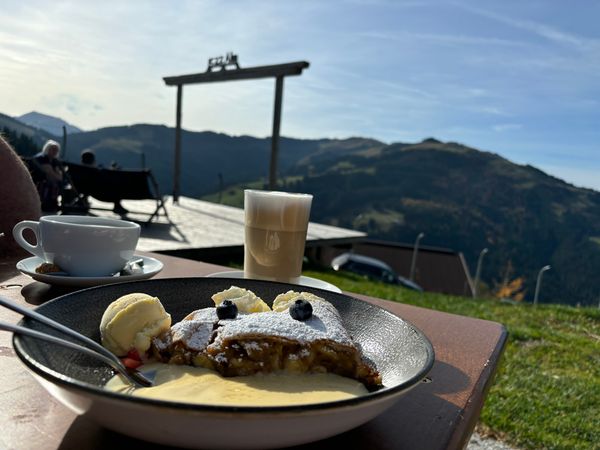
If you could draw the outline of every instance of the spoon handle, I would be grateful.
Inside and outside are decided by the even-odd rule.
[[[59,338],[19,326],[1,322],[2,326],[1,329],[17,332],[13,329],[27,330],[27,332],[18,331],[21,334],[25,334],[81,351],[89,355],[99,358],[132,381],[141,386],[152,386],[153,382],[138,371],[134,370],[128,370],[117,356],[93,340],[33,310],[25,308],[13,302],[5,297],[0,296],[0,305],[5,307],[60,331],[92,347],[94,350],[73,343]]]
[[[34,330],[5,322],[0,321],[0,330],[10,331],[16,334],[26,335],[35,338],[63,346],[71,349],[76,350],[99,359],[121,373],[122,368],[117,365],[113,360],[88,348],[72,342],[47,334]]]
[[[120,360],[112,353],[93,340],[41,314],[40,314],[33,310],[25,308],[7,299],[6,297],[0,296],[0,305],[4,306],[12,310],[58,330],[69,336],[73,337],[95,349],[99,353],[120,364]]]
[[[0,330],[10,331],[14,333],[28,336],[66,347],[83,353],[95,358],[99,359],[126,377],[135,384],[144,387],[152,386],[152,381],[148,379],[142,374],[136,371],[130,371],[119,362],[115,362],[113,359],[88,348],[63,339],[34,330],[5,322],[0,321]]]

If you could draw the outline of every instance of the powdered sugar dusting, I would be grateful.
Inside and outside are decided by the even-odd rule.
[[[182,321],[194,320],[198,320],[208,322],[217,323],[218,319],[215,308],[205,308],[196,310],[187,315]]]
[[[310,301],[313,308],[312,316],[306,321],[294,320],[287,309],[280,308],[280,312],[275,311],[259,312],[246,314],[241,313],[234,319],[218,320],[215,308],[205,308],[194,311],[186,316],[185,319],[171,327],[171,342],[175,344],[181,342],[190,350],[198,352],[203,351],[208,347],[213,348],[220,348],[224,341],[232,339],[248,339],[242,344],[246,352],[261,351],[261,347],[268,347],[268,343],[255,341],[251,338],[270,337],[277,337],[292,340],[304,345],[315,341],[324,340],[332,341],[342,345],[355,346],[350,336],[342,324],[341,318],[335,307],[328,302],[312,294],[290,291],[277,297],[281,300],[285,300],[286,305],[291,304],[296,297],[301,296]],[[300,350],[297,358],[307,357],[311,352],[305,348]],[[218,362],[223,362],[226,358],[225,354],[219,354],[214,358]],[[214,335],[216,326],[216,339],[211,343]]]
[[[261,349],[257,342],[253,341],[248,341],[250,342],[245,342],[244,341],[243,346],[246,351],[252,351],[252,350],[256,351],[260,351]]]
[[[171,327],[172,343],[183,342],[188,349],[195,351],[201,351],[205,349],[210,342],[214,329],[214,325],[218,320],[214,308],[207,308],[195,311],[189,314],[185,319]]]
[[[219,363],[226,364],[228,361],[225,354],[223,353],[219,353],[213,358]]]
[[[342,324],[341,318],[334,306],[324,300],[310,300],[313,307],[313,316],[305,321],[299,321],[292,318],[288,312],[267,312],[244,315],[233,321],[221,321],[217,341],[254,336],[275,336],[297,341],[301,343],[308,343],[319,340],[329,340],[342,344],[353,346],[353,342]]]

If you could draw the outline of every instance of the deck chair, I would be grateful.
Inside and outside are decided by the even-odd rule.
[[[150,224],[154,218],[158,218],[161,213],[170,221],[163,199],[160,194],[158,185],[150,169],[134,170],[116,170],[82,165],[68,162],[64,164],[68,169],[69,180],[80,198],[84,196],[89,196],[104,202],[118,202],[122,200],[143,200],[150,199],[156,201],[156,208],[145,223]],[[108,208],[89,208],[101,210],[112,210]],[[129,211],[133,214],[146,214],[141,212]]]

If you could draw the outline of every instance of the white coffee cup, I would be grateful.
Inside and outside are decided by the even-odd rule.
[[[114,219],[85,216],[68,215],[42,216],[39,221],[23,221],[16,224],[13,230],[13,235],[16,242],[29,252],[49,263],[54,263],[71,276],[90,277],[109,276],[119,271],[133,257],[140,233],[140,226],[132,222]],[[36,244],[32,245],[24,239],[23,232],[27,229],[32,230],[36,238]]]
[[[296,283],[300,280],[307,231],[312,200],[312,195],[271,191],[245,190],[244,195],[245,223],[245,234],[244,277],[292,283]]]

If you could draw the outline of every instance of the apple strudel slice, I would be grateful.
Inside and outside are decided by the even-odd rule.
[[[156,339],[153,345],[156,357],[166,362],[178,364],[190,364],[216,370],[224,376],[239,376],[280,371],[295,373],[328,372],[360,381],[369,389],[376,389],[381,386],[381,377],[372,363],[366,359],[343,325],[341,317],[335,307],[325,300],[310,293],[290,291],[277,297],[273,304],[273,310],[253,313],[237,313],[235,303],[229,300],[224,301],[215,308],[201,309],[190,314],[182,321],[172,327],[170,332]]]

